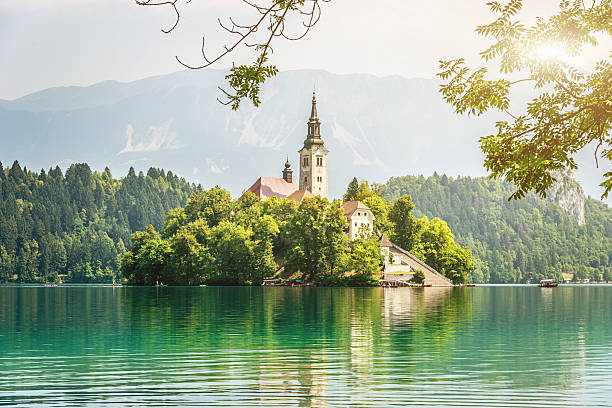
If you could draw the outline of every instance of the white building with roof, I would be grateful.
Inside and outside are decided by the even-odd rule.
[[[365,238],[370,237],[374,229],[374,224],[375,216],[369,207],[360,201],[348,201],[341,204],[349,224],[348,229],[348,236],[350,241],[360,238]]]

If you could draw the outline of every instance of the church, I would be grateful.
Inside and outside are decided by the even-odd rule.
[[[265,200],[271,197],[284,198],[301,203],[304,199],[319,196],[323,198],[328,198],[328,153],[321,135],[321,123],[318,116],[316,96],[313,91],[311,113],[308,122],[307,135],[302,148],[298,151],[299,155],[299,175],[296,181],[293,176],[293,172],[288,156],[280,178],[268,177],[260,177],[247,189],[261,200]],[[344,214],[348,222],[347,234],[350,240],[358,239],[362,233],[372,234],[374,230],[374,223],[375,217],[371,210],[363,203],[359,201],[342,202]]]
[[[299,176],[296,181],[293,176],[293,172],[288,156],[282,174],[282,178],[261,177],[247,190],[253,193],[262,200],[272,197],[285,198],[300,202],[305,198],[317,196],[328,198],[328,151],[325,147],[320,132],[321,123],[318,116],[316,96],[313,91],[311,113],[308,123],[308,132],[302,148],[299,152]]]
[[[293,176],[293,172],[288,156],[282,171],[282,177],[260,177],[246,190],[254,193],[261,201],[272,197],[283,198],[301,203],[304,199],[318,196],[328,199],[328,151],[325,146],[320,131],[321,123],[318,116],[316,96],[313,91],[311,111],[306,138],[302,147],[299,151],[299,174],[297,181]],[[385,234],[376,233],[374,226],[375,216],[370,208],[361,201],[350,201],[341,203],[344,215],[347,219],[347,235],[350,241],[360,238],[364,234],[375,234],[381,242],[381,251],[384,256],[384,272],[382,281],[394,286],[410,282],[416,270],[424,272],[427,286],[453,286],[451,281],[411,254],[389,241]]]

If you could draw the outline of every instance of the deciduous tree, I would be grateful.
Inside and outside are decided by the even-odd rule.
[[[477,115],[493,110],[505,112],[509,119],[497,122],[497,132],[480,139],[481,147],[486,156],[484,164],[493,177],[503,177],[514,184],[517,190],[509,198],[523,198],[530,189],[544,197],[555,180],[555,171],[577,168],[576,154],[592,143],[595,147],[595,162],[612,160],[612,63],[607,50],[590,68],[582,69],[571,63],[586,53],[587,47],[599,45],[599,40],[612,38],[612,0],[595,0],[587,2],[576,0],[563,0],[557,13],[547,18],[538,18],[534,24],[526,25],[519,20],[518,15],[523,5],[523,0],[510,0],[506,2],[494,1],[487,3],[497,17],[493,22],[476,28],[476,32],[483,37],[492,39],[492,44],[479,54],[485,64],[498,66],[499,74],[490,76],[487,67],[469,69],[462,58],[440,62],[439,77],[446,82],[441,86],[441,94],[460,114]],[[518,111],[512,112],[510,91],[520,84],[530,84],[535,91],[534,97]],[[612,171],[603,175],[604,198],[612,189]]]

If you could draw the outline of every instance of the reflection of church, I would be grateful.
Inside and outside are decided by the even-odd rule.
[[[308,124],[308,133],[303,147],[299,152],[300,157],[299,164],[299,180],[293,180],[293,172],[287,157],[282,178],[260,177],[248,190],[263,200],[270,197],[287,198],[299,202],[308,197],[320,196],[324,198],[328,198],[328,151],[325,147],[320,132],[321,124],[318,117],[316,97],[313,92],[311,114]]]

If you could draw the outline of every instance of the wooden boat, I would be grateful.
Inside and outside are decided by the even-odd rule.
[[[278,279],[264,279],[262,283],[262,286],[283,286],[282,282]]]
[[[557,285],[559,284],[555,281],[551,279],[544,279],[546,280],[541,280],[539,284],[539,287],[551,288],[559,286]]]

